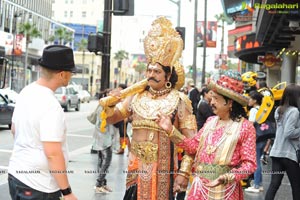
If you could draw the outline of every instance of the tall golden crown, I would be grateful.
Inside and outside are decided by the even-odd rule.
[[[181,56],[183,48],[183,41],[181,37],[177,31],[173,27],[172,29],[172,24],[169,20],[164,17],[160,17],[153,22],[150,30],[148,34],[144,40],[144,49],[145,53],[148,63],[154,64],[157,62],[164,66],[169,66],[173,68],[175,63]]]

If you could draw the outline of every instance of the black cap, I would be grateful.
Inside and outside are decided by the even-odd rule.
[[[77,72],[77,68],[75,66],[74,61],[73,50],[70,48],[66,46],[62,45],[51,45],[45,48],[44,48],[42,57],[38,60],[41,66],[49,69],[66,71]]]

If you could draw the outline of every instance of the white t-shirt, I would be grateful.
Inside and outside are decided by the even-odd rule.
[[[47,159],[45,155],[42,142],[61,142],[66,164],[68,163],[68,153],[66,139],[66,126],[64,113],[62,108],[54,95],[54,92],[48,88],[37,84],[38,83],[32,83],[22,90],[18,98],[13,115],[12,121],[15,125],[15,136],[13,152],[9,164],[8,172],[25,184],[39,191],[50,193],[60,190],[53,176],[50,174]]]
[[[255,106],[257,107],[252,107],[249,112],[249,115],[248,120],[251,122],[255,122],[256,120],[256,115],[260,107],[261,106]]]

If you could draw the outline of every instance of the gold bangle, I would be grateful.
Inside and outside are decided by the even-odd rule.
[[[125,107],[120,103],[116,105],[117,108],[121,114],[123,118],[127,118],[129,115],[129,113],[127,109],[125,109]]]
[[[177,173],[177,175],[183,176],[185,178],[189,179],[191,177],[183,173]]]
[[[189,179],[189,176],[187,174],[179,172],[179,173],[176,174],[179,175],[180,175],[188,179]]]
[[[173,143],[177,144],[181,142],[185,139],[185,136],[180,133],[181,132],[174,127],[176,126],[173,126],[172,130],[168,135],[168,136]]]
[[[181,171],[183,170],[178,170],[178,173],[182,173],[187,175],[185,176],[190,176],[191,174],[187,172]]]
[[[184,155],[181,162],[180,171],[188,174],[191,174],[191,170],[193,162],[193,158],[187,155]]]
[[[167,136],[171,137],[169,136],[174,135],[175,127],[173,124],[171,132],[166,134],[169,135]]]
[[[223,184],[225,185],[229,183],[232,183],[233,182],[235,178],[234,174],[230,173],[227,173],[220,176],[223,178]]]

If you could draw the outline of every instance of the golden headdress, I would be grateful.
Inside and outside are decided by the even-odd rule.
[[[168,66],[173,68],[176,61],[178,61],[181,56],[183,48],[183,41],[179,33],[173,28],[172,29],[172,24],[169,20],[164,17],[160,17],[153,22],[150,30],[144,41],[144,49],[147,61],[147,62],[152,64],[159,63],[164,66]]]

